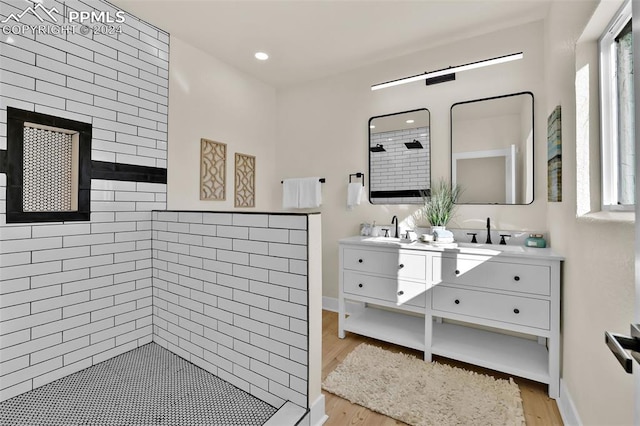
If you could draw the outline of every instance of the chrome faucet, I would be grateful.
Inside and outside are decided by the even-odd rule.
[[[491,232],[490,225],[490,219],[488,216],[487,221],[487,231],[486,244],[492,244],[490,232]]]
[[[392,226],[395,222],[395,235],[394,233],[395,238],[399,238],[399,233],[398,220],[397,216],[394,215],[391,222]]]

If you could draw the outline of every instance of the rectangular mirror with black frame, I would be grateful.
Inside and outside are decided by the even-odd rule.
[[[369,199],[372,204],[423,204],[423,194],[429,195],[431,178],[430,167],[430,112],[426,109],[413,110],[372,117],[369,121]]]
[[[452,185],[459,185],[462,190],[457,204],[531,204],[534,198],[534,114],[533,110],[534,99],[530,91],[456,103],[451,108],[451,158]]]

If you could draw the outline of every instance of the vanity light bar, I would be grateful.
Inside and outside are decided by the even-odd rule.
[[[382,83],[371,86],[372,91],[399,85],[416,81],[439,77],[452,74],[459,72],[507,62],[518,60],[523,58],[523,52],[516,53],[474,62],[466,64],[429,72]]]

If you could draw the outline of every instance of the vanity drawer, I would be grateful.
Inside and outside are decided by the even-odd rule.
[[[345,248],[343,258],[343,267],[347,269],[369,273],[387,275],[385,276],[421,280],[426,280],[426,256],[423,254],[415,254],[400,250],[388,251],[372,251],[359,249]]]
[[[530,298],[454,288],[440,285],[433,288],[432,308],[436,310],[482,318],[503,322],[542,329],[549,329],[550,319],[550,306],[549,301]]]
[[[512,263],[495,262],[471,257],[443,257],[433,257],[432,278],[435,283],[442,282],[478,287],[527,293],[550,296],[550,269],[546,266]]]
[[[368,297],[394,303],[400,306],[404,304],[421,307],[425,307],[425,300],[426,284],[368,275],[345,271],[343,278],[343,292],[365,297]]]

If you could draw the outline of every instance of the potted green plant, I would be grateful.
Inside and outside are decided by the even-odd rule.
[[[443,179],[440,179],[436,185],[431,190],[431,195],[423,194],[424,205],[422,208],[423,217],[430,223],[433,229],[437,229],[437,227],[442,227],[439,229],[444,229],[453,216],[461,189],[459,185],[451,186]]]

